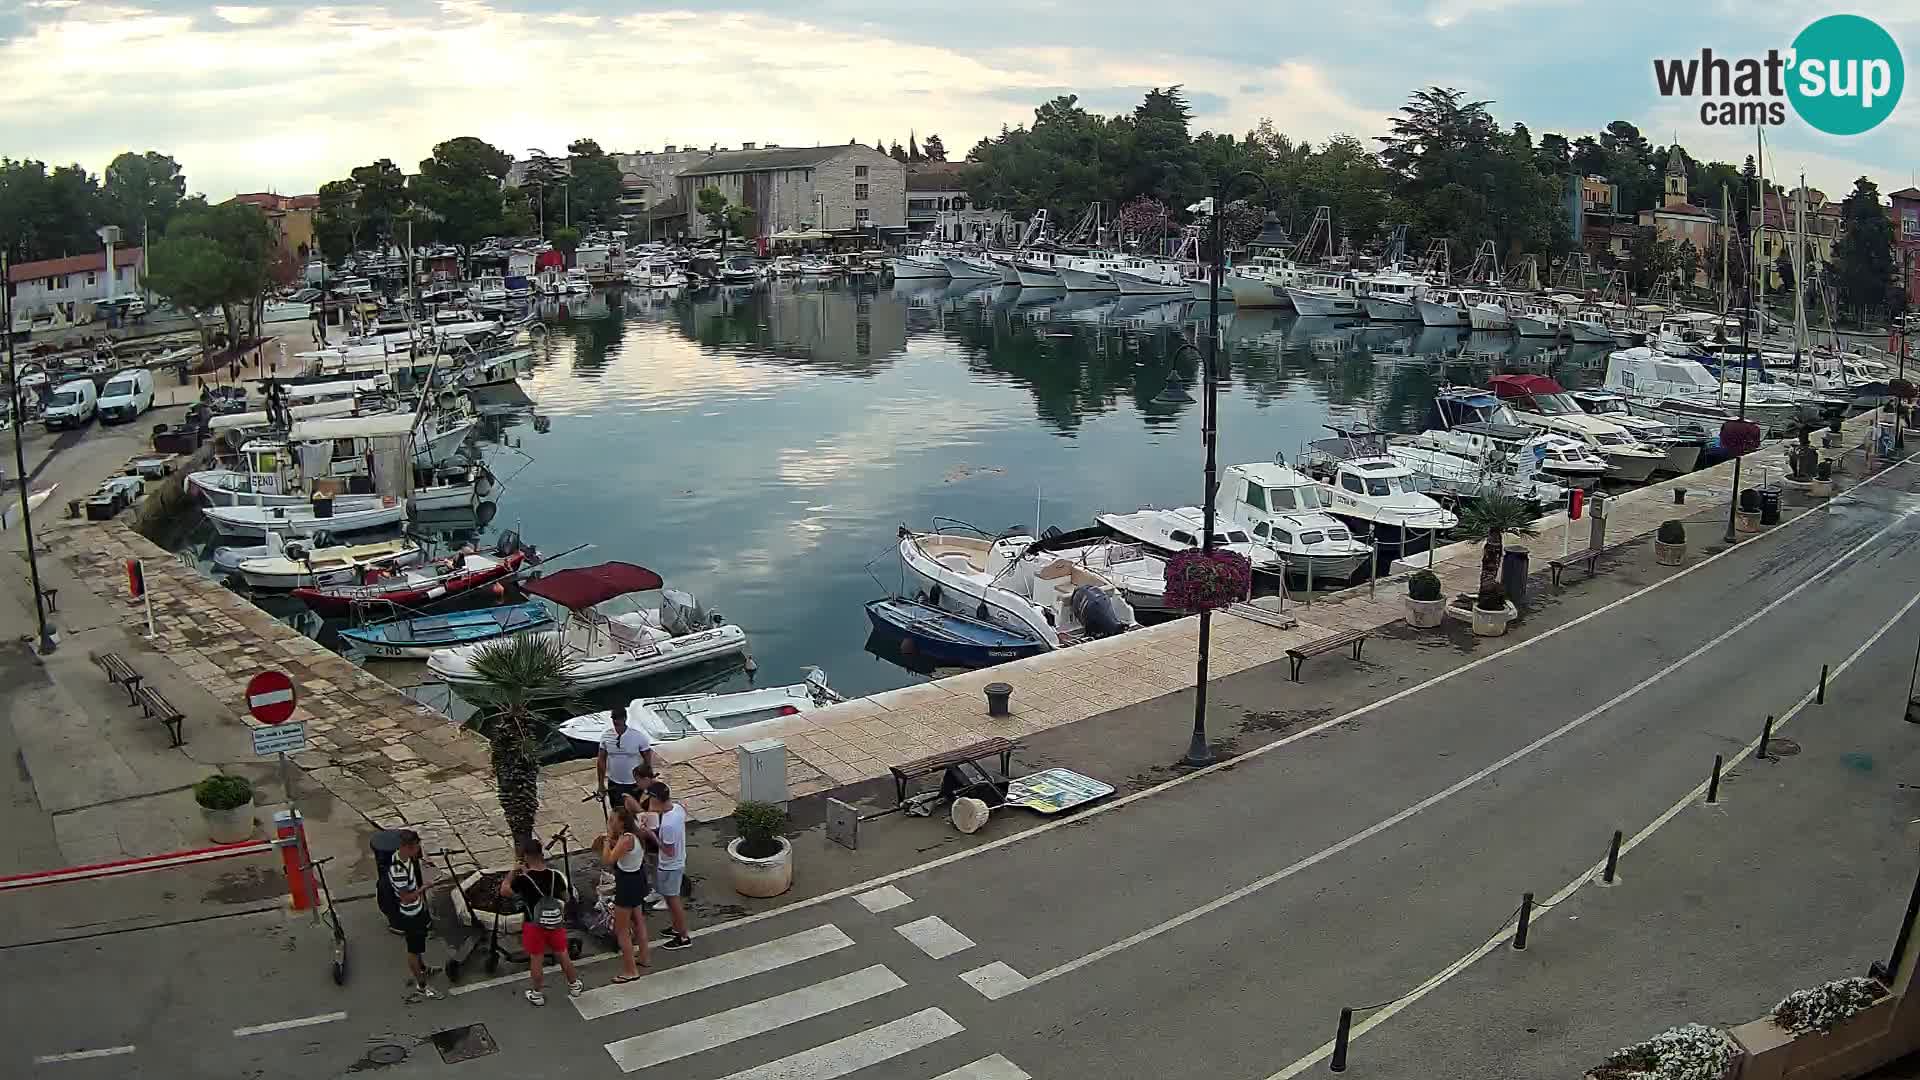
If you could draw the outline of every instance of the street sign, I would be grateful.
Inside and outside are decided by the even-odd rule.
[[[300,752],[306,749],[306,734],[303,722],[294,722],[250,729],[255,756],[271,756],[275,754]]]
[[[245,690],[249,711],[254,718],[267,725],[278,725],[289,719],[294,712],[296,701],[295,687],[289,676],[280,671],[264,670],[252,677]]]

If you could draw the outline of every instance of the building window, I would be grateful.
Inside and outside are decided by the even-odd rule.
[[[855,209],[855,221],[857,225],[863,226],[869,223],[869,213],[868,209],[863,207]]]
[[[86,286],[91,287],[96,285],[96,273],[89,271],[86,276]]]
[[[868,184],[856,184],[854,187],[854,198],[857,200],[868,200],[870,187]]]
[[[856,178],[863,178],[869,176],[869,167],[865,165],[856,165],[854,168],[854,174]]]

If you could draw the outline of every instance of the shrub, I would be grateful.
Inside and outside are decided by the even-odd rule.
[[[1477,605],[1479,609],[1487,611],[1503,611],[1506,606],[1506,597],[1503,586],[1497,583],[1490,583],[1480,590],[1477,600]]]
[[[244,806],[253,799],[253,790],[250,782],[244,778],[225,774],[215,774],[204,779],[196,784],[193,789],[194,798],[199,805],[210,810],[220,811]]]
[[[1688,1024],[1616,1051],[1608,1056],[1591,1074],[1600,1080],[1723,1080],[1738,1054],[1736,1047],[1723,1032],[1698,1024]]]
[[[1408,580],[1408,593],[1411,600],[1426,602],[1435,601],[1442,599],[1442,583],[1438,576],[1430,570],[1423,569],[1414,573]]]
[[[1683,523],[1677,520],[1667,520],[1660,525],[1656,534],[1657,542],[1670,545],[1680,545],[1686,543],[1686,536]]]
[[[1888,993],[1877,980],[1861,977],[1849,977],[1791,993],[1776,1006],[1771,1016],[1776,1024],[1797,1034],[1817,1031],[1826,1032],[1865,1009]]]
[[[733,814],[736,833],[742,841],[738,854],[748,858],[767,858],[779,853],[780,846],[776,838],[785,830],[787,819],[786,811],[776,804],[754,801],[746,801],[738,804]]]

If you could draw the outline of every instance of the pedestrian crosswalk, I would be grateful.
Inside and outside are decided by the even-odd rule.
[[[944,1043],[967,1030],[951,1013],[926,1001],[927,992],[906,992],[910,982],[888,964],[868,962],[884,957],[937,994],[961,985],[950,972],[938,984],[925,979],[925,962],[897,946],[901,938],[933,961],[975,948],[975,943],[945,921],[931,916],[897,926],[896,946],[879,958],[862,955],[853,939],[834,924],[821,925],[648,974],[632,983],[604,985],[572,1000],[583,1020],[596,1021],[595,1031],[626,1024],[620,1015],[631,1011],[638,1033],[604,1043],[605,1051],[623,1075],[656,1070],[677,1080],[832,1080],[893,1061],[890,1077],[931,1080],[1032,1080],[1028,1073],[998,1053],[940,1072],[965,1058],[963,1043]],[[711,1001],[714,1011],[682,1020]],[[769,1047],[768,1060],[756,1060],[758,1047]]]

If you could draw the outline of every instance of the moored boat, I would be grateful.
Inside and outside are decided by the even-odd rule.
[[[1036,638],[990,622],[947,611],[922,601],[894,596],[867,603],[866,613],[875,631],[889,639],[899,651],[912,653],[937,665],[974,668],[984,667],[1045,652],[1047,647]]]
[[[435,651],[453,646],[485,642],[524,631],[541,629],[552,625],[553,617],[545,605],[537,601],[431,615],[409,616],[341,630],[339,634],[361,652],[372,657],[387,659],[425,659]]]

